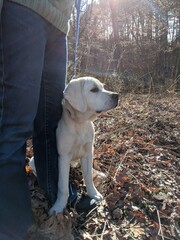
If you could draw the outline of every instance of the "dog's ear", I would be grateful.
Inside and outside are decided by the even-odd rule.
[[[71,80],[71,81],[66,87],[64,91],[64,98],[70,103],[72,107],[80,112],[85,112],[87,109],[87,104],[85,95],[84,90],[84,83],[83,81]]]

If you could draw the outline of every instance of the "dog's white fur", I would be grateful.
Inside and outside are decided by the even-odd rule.
[[[62,212],[66,206],[69,194],[69,174],[70,162],[79,159],[81,160],[81,164],[83,175],[87,190],[89,196],[97,200],[101,200],[103,197],[96,189],[93,182],[93,154],[94,132],[94,126],[92,121],[96,118],[99,113],[103,112],[116,107],[118,103],[118,94],[105,90],[103,84],[97,79],[90,77],[83,77],[71,81],[66,87],[64,92],[63,107],[63,112],[62,117],[58,124],[56,132],[58,154],[59,154],[58,160],[59,170],[58,189],[57,200],[49,212],[50,215],[57,213]],[[32,158],[29,163],[35,175],[36,173],[34,162],[34,158]]]
[[[94,186],[92,173],[93,157],[94,128],[92,120],[93,121],[100,112],[109,110],[117,106],[118,100],[118,94],[105,90],[102,83],[96,79],[91,77],[83,77],[71,81],[66,87],[64,92],[63,109],[62,119],[59,121],[56,133],[57,139],[57,146],[59,157],[58,161],[59,167],[58,189],[57,200],[49,212],[50,215],[57,213],[62,212],[66,206],[69,194],[69,174],[70,162],[80,158],[83,175],[87,190],[87,194],[91,197],[97,200],[101,200],[103,197]]]

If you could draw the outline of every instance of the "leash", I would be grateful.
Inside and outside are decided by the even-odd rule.
[[[74,73],[72,79],[76,77],[78,61],[78,48],[79,38],[80,22],[80,16],[82,12],[86,12],[88,7],[88,0],[75,0],[75,7],[77,16],[76,19],[75,36],[75,42],[74,59]]]

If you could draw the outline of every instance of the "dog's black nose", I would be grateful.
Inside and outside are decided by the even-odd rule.
[[[113,93],[112,95],[112,99],[117,102],[118,102],[119,96],[119,94],[117,93]]]
[[[114,105],[114,107],[117,107],[118,103],[119,95],[116,93],[112,93],[112,98]]]

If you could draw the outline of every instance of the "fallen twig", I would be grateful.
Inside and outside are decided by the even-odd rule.
[[[162,240],[164,240],[164,237],[161,223],[160,217],[159,210],[156,208],[158,219],[159,224],[159,228],[158,235],[162,237]]]
[[[103,240],[104,233],[106,228],[107,222],[106,220],[104,224],[104,225],[101,236],[100,240]]]

